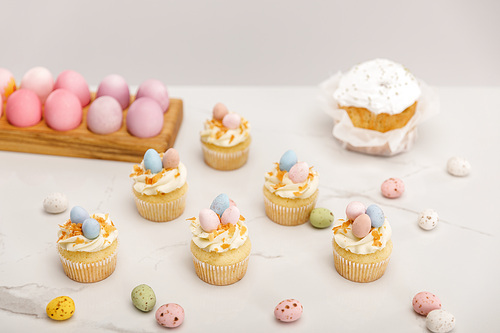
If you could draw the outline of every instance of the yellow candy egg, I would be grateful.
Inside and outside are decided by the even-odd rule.
[[[47,304],[46,310],[48,317],[54,320],[66,320],[72,317],[75,311],[75,306],[74,302],[70,297],[66,296],[60,296],[55,298]]]

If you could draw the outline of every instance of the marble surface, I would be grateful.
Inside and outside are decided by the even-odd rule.
[[[167,223],[153,223],[140,218],[134,205],[129,177],[133,163],[71,158],[0,151],[0,331],[73,332],[157,332],[165,330],[155,322],[154,312],[142,313],[133,307],[129,295],[136,285],[146,283],[157,293],[157,307],[170,302],[181,304],[185,311],[185,322],[176,330],[180,332],[299,332],[310,331],[361,332],[426,332],[425,319],[412,311],[411,300],[418,291],[429,291],[438,295],[444,307],[457,318],[454,332],[489,331],[500,322],[494,295],[500,295],[500,269],[496,262],[499,253],[497,190],[500,186],[499,161],[500,87],[436,88],[441,100],[441,113],[419,126],[419,138],[411,151],[390,158],[365,155],[344,150],[332,137],[332,120],[318,106],[316,87],[170,87],[171,96],[182,98],[185,103],[184,121],[175,146],[188,169],[189,190],[186,210],[178,220]],[[332,209],[336,219],[343,218],[346,205],[353,200],[380,204],[393,227],[394,251],[387,271],[380,280],[366,284],[352,283],[338,275],[333,265],[331,228],[315,229],[308,223],[295,227],[284,227],[271,222],[264,213],[262,189],[264,175],[287,149],[294,149],[301,160],[306,161],[321,173],[318,206]],[[253,247],[246,276],[236,284],[222,287],[207,285],[196,276],[189,249],[190,233],[186,219],[197,215],[200,209],[208,207],[215,196],[223,191],[234,199],[246,218]],[[51,192],[62,192],[69,198],[70,206],[80,205],[92,212],[109,213],[120,232],[120,246],[116,271],[106,280],[91,284],[77,283],[65,277],[55,247],[57,227],[69,217],[69,211],[54,215],[43,212],[42,201]],[[227,172],[213,170],[203,163],[198,134],[213,105],[222,100],[231,109],[245,116],[251,122],[253,139],[249,162],[239,170]],[[61,295],[71,296],[76,304],[76,313],[69,321],[53,322],[44,313],[49,300]],[[304,306],[303,318],[293,323],[279,323],[273,316],[274,307],[285,298],[297,298]],[[472,174],[462,179],[446,173],[446,160],[455,155],[465,156],[472,164]],[[379,185],[390,176],[404,179],[406,191],[400,199],[386,199],[381,196]],[[417,224],[418,212],[431,207],[439,213],[441,223],[432,231],[421,230]]]

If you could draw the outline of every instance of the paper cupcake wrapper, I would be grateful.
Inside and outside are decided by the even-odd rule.
[[[111,275],[114,271],[116,267],[118,247],[117,247],[114,252],[108,257],[102,260],[91,263],[84,263],[74,262],[64,257],[59,253],[60,258],[65,274],[71,279],[78,282],[88,283],[97,282],[105,279]]]
[[[317,196],[311,203],[300,207],[291,207],[281,206],[274,203],[266,197],[264,195],[265,207],[266,215],[274,222],[282,225],[289,226],[294,226],[303,224],[309,220],[310,214],[313,209],[315,205],[317,200]]]
[[[202,144],[203,153],[206,164],[217,170],[221,170],[225,171],[237,169],[241,167],[246,163],[248,159],[249,151],[250,146],[241,151],[225,153],[215,151],[211,150]]]
[[[135,195],[134,194],[135,201],[139,214],[143,217],[151,221],[156,222],[165,222],[173,220],[180,216],[183,213],[186,203],[187,192],[179,198],[170,202],[160,203],[153,203],[142,200]]]
[[[374,281],[378,279],[384,274],[390,260],[390,256],[386,259],[380,262],[369,264],[363,264],[354,262],[346,259],[339,255],[334,248],[333,252],[334,260],[334,264],[336,269],[339,274],[345,278],[354,282],[370,282]]]
[[[193,254],[193,260],[196,272],[199,278],[205,282],[214,285],[222,286],[232,284],[242,279],[244,276],[248,267],[249,255],[241,261],[237,263],[229,265],[212,265],[202,261],[198,260]]]

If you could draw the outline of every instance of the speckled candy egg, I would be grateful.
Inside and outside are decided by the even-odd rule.
[[[360,215],[365,213],[366,211],[366,206],[362,203],[358,201],[352,201],[347,205],[346,210],[346,215],[347,219],[353,221]]]
[[[20,89],[27,89],[33,91],[39,98],[42,104],[44,103],[48,96],[52,91],[54,87],[54,79],[51,73],[47,68],[43,67],[35,67],[27,71],[21,80]]]
[[[126,123],[128,131],[133,135],[137,137],[144,138],[154,137],[160,133],[163,127],[164,117],[161,107],[156,101],[148,97],[143,97],[135,100],[129,107],[126,118]]]
[[[296,153],[292,150],[287,150],[281,157],[279,163],[279,169],[282,171],[286,171],[288,172],[297,162],[298,161]]]
[[[298,320],[301,316],[303,311],[303,307],[299,301],[295,299],[288,299],[281,302],[275,307],[274,314],[277,319],[284,322],[290,322]]]
[[[419,214],[418,220],[418,224],[422,229],[426,230],[430,230],[434,229],[437,225],[439,218],[438,213],[432,209],[426,209]]]
[[[221,122],[223,118],[229,113],[228,108],[224,104],[219,102],[219,103],[216,104],[213,109],[213,119],[220,120]]]
[[[220,223],[220,220],[218,215],[211,209],[210,209],[205,208],[200,211],[199,215],[199,219],[200,225],[203,231],[207,232],[211,232],[215,230],[216,230]]]
[[[223,213],[221,217],[221,220],[222,224],[226,224],[230,223],[234,225],[238,223],[240,216],[240,211],[238,207],[234,206],[229,206]]]
[[[371,229],[371,221],[370,217],[366,214],[360,214],[354,221],[352,225],[352,234],[358,238],[362,238],[368,235]]]
[[[222,215],[227,208],[229,208],[230,204],[229,198],[226,194],[222,193],[217,196],[213,201],[210,206],[210,209],[214,211],[217,215],[222,216]]]
[[[173,303],[169,303],[161,306],[156,312],[155,316],[158,323],[159,324],[164,327],[173,328],[180,326],[184,320],[184,309],[180,305]]]
[[[49,318],[60,321],[62,320],[66,320],[72,317],[75,311],[75,303],[70,297],[66,296],[60,296],[55,298],[49,302],[46,308],[46,312]]]
[[[161,171],[163,167],[163,163],[161,158],[157,151],[151,148],[146,151],[146,152],[143,159],[144,161],[144,167],[146,170],[150,170],[151,172],[155,174]]]
[[[139,87],[136,96],[137,100],[142,97],[147,97],[151,98],[156,101],[159,105],[161,109],[162,113],[167,111],[170,103],[169,95],[167,89],[164,84],[160,81],[155,79],[150,79],[143,82]]]
[[[146,312],[152,311],[156,303],[156,297],[154,292],[152,288],[145,284],[142,284],[135,287],[132,291],[131,296],[132,302],[135,307],[141,311]]]
[[[174,148],[170,148],[164,153],[162,161],[163,163],[163,167],[166,169],[170,169],[177,168],[179,164],[180,160],[179,154],[177,150]]]
[[[326,208],[315,208],[311,211],[310,218],[310,222],[314,227],[319,228],[326,228],[330,226],[333,222],[334,220],[334,216],[332,212],[328,209]]]
[[[56,89],[47,98],[44,108],[44,117],[47,124],[50,128],[59,131],[65,131],[74,129],[81,124],[83,115],[81,103],[77,96],[68,90],[62,89]]]
[[[96,93],[96,97],[98,98],[102,96],[109,96],[115,99],[120,105],[121,109],[125,109],[129,106],[130,100],[130,93],[128,85],[126,81],[122,76],[116,74],[112,74],[105,77],[101,82]]]
[[[429,292],[420,292],[415,295],[412,301],[412,305],[414,310],[419,314],[425,316],[430,312],[437,309],[441,309],[441,302],[437,296]]]
[[[404,183],[401,179],[397,178],[389,178],[382,183],[381,188],[382,195],[387,198],[398,198],[404,193],[405,189],[405,187]]]
[[[377,228],[381,227],[384,223],[385,221],[385,217],[384,213],[380,207],[374,204],[371,205],[366,208],[366,214],[370,217],[371,221],[371,226]]]
[[[0,94],[1,96],[3,101],[5,102],[8,98],[16,89],[16,84],[15,79],[13,75],[9,70],[2,68],[0,68]]]
[[[85,220],[90,218],[90,216],[88,212],[83,208],[80,206],[75,206],[71,209],[70,214],[70,218],[71,222],[76,224],[79,223],[83,223]]]
[[[87,83],[84,77],[79,73],[75,71],[71,70],[66,70],[59,74],[54,85],[54,90],[59,89],[64,89],[73,93],[78,99],[82,108],[90,103],[90,91]]]
[[[43,207],[46,212],[54,214],[65,212],[68,207],[68,200],[66,196],[62,193],[55,192],[50,194],[44,199],[43,203]]]
[[[222,121],[223,126],[230,129],[237,129],[240,125],[241,121],[241,117],[238,114],[234,113],[230,113],[226,115],[225,115]]]
[[[29,127],[38,124],[42,118],[42,106],[39,98],[35,93],[30,90],[24,89],[20,89],[11,94],[6,103],[6,116],[9,123],[17,127]]]
[[[101,96],[94,100],[90,106],[87,113],[87,126],[90,131],[97,134],[109,134],[117,131],[121,128],[123,121],[123,111],[118,101],[110,96]]]
[[[302,183],[306,181],[309,174],[309,167],[307,163],[305,162],[299,162],[290,168],[290,169],[288,173],[288,178],[294,183]]]
[[[87,238],[92,240],[98,237],[101,229],[100,224],[98,221],[92,218],[85,219],[82,225],[82,229],[83,235]]]
[[[459,177],[463,177],[469,175],[471,169],[471,165],[469,161],[462,157],[455,156],[455,157],[450,158],[447,163],[447,169],[448,173],[454,176]]]
[[[427,316],[426,321],[426,326],[431,332],[438,333],[445,333],[449,332],[453,330],[455,326],[455,317],[450,313],[441,309],[437,309],[439,310],[434,310],[430,312]]]

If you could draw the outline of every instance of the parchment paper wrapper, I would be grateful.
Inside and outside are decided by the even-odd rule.
[[[413,145],[417,137],[417,125],[435,115],[439,113],[439,98],[436,92],[421,80],[418,80],[421,88],[422,93],[418,101],[415,114],[403,128],[392,130],[384,133],[372,130],[354,127],[346,111],[338,107],[338,102],[334,99],[333,95],[338,86],[341,75],[339,72],[320,84],[320,101],[325,112],[334,119],[333,136],[342,143],[343,147],[350,150],[372,155],[391,156],[408,151]]]

